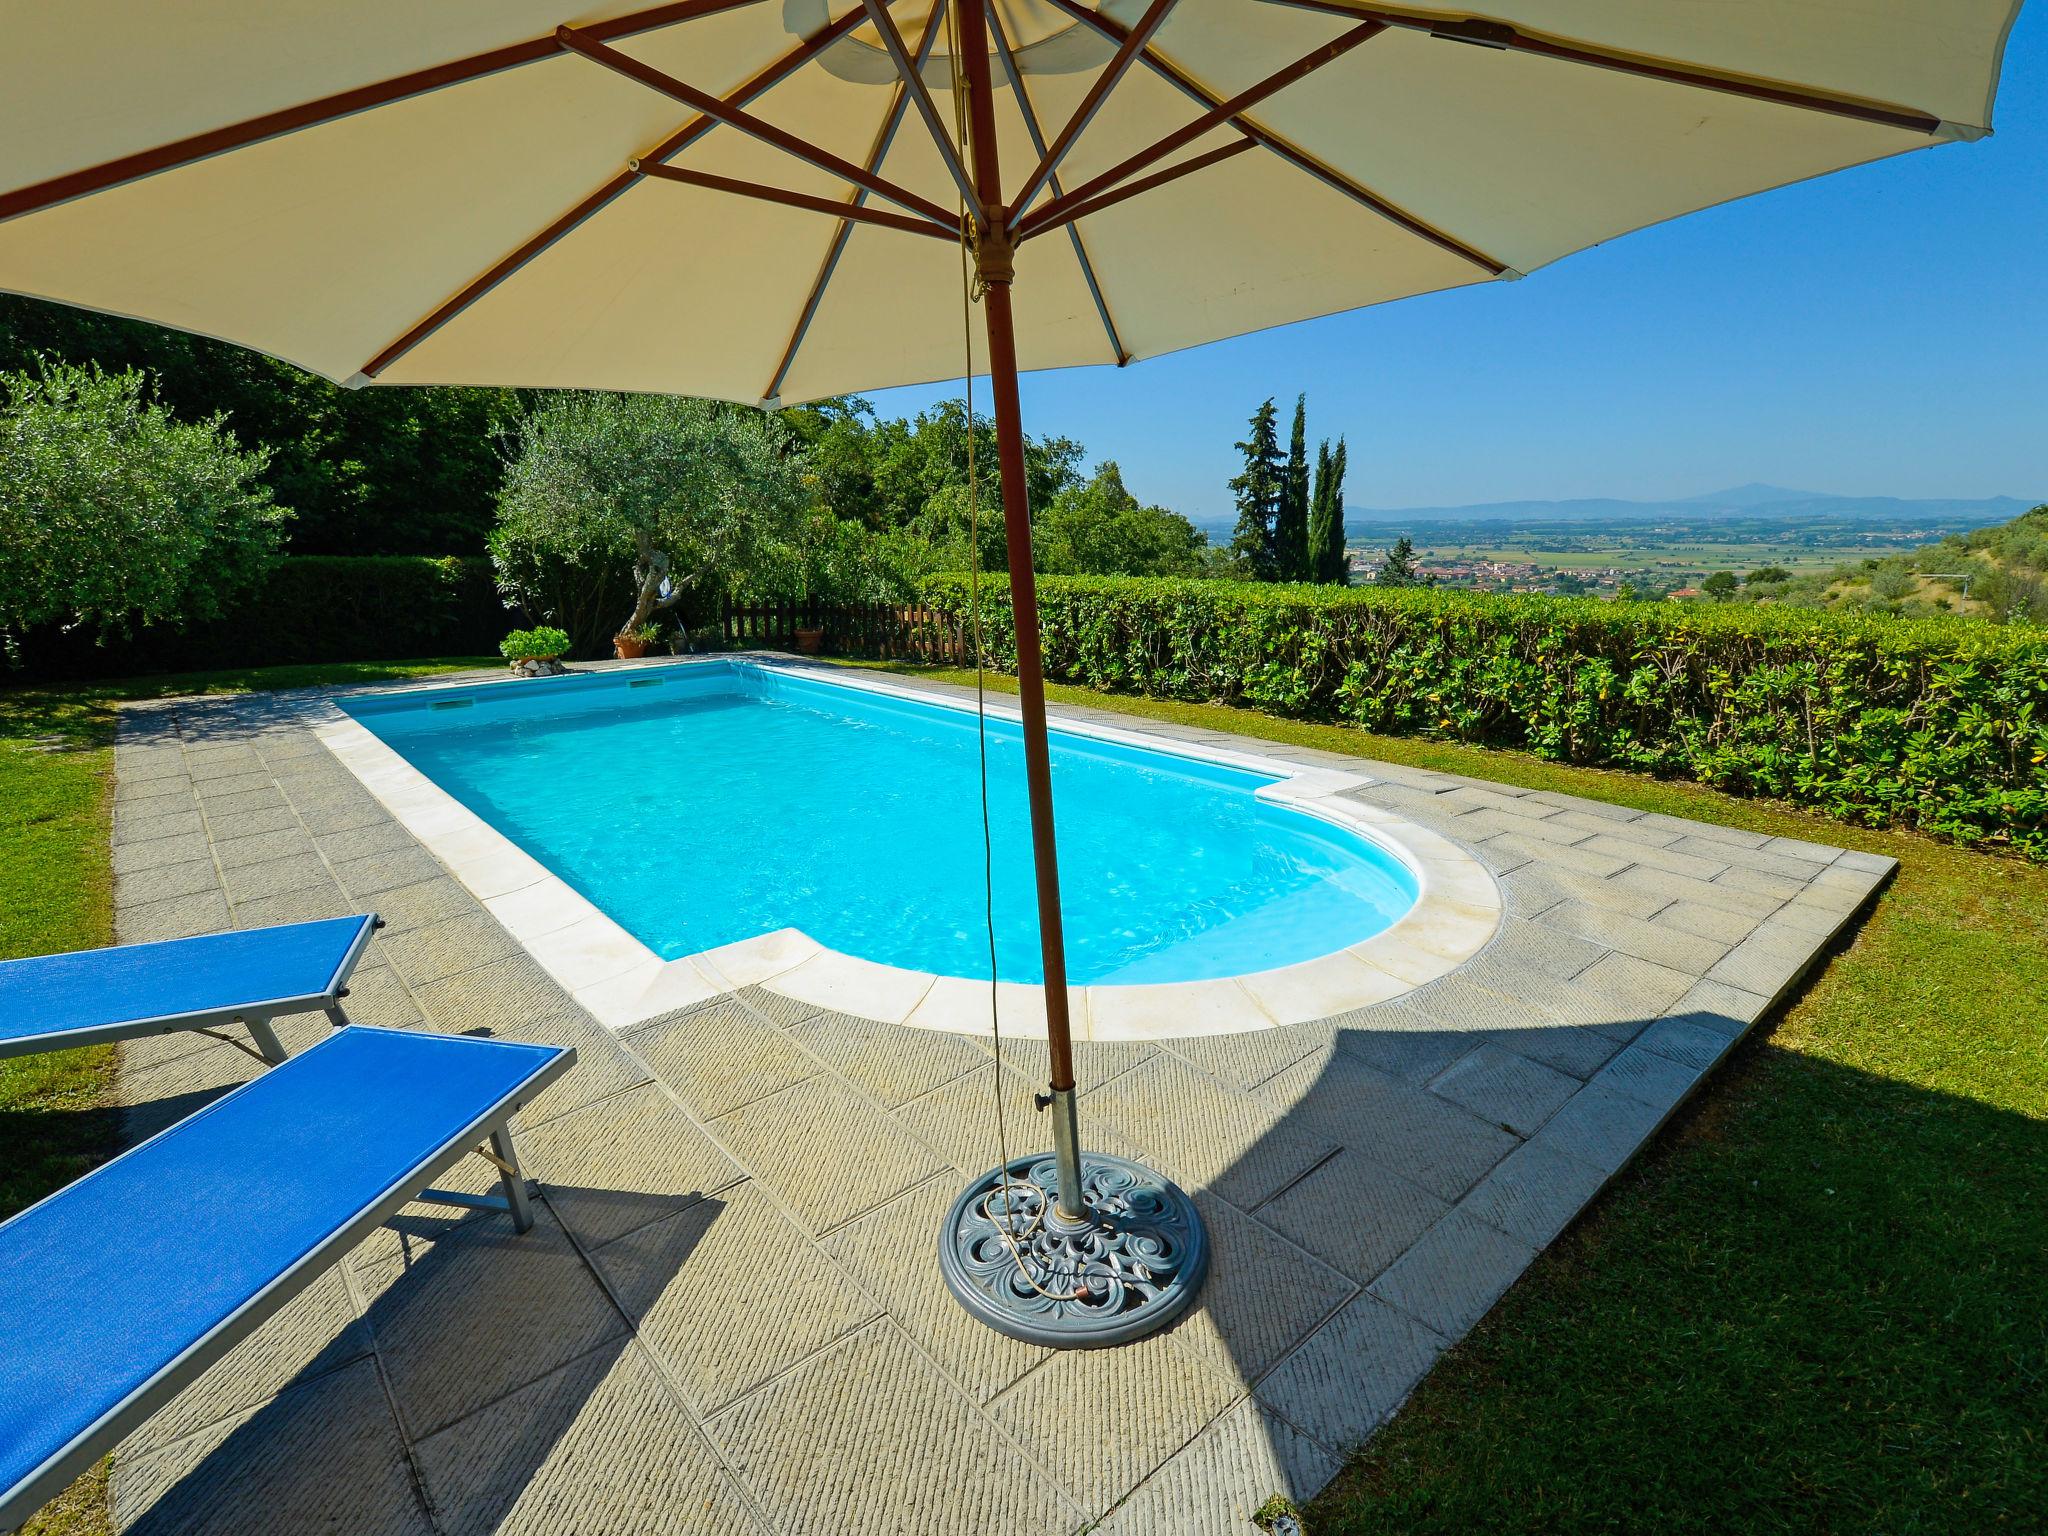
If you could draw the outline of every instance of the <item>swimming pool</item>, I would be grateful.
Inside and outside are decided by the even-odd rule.
[[[962,709],[750,662],[717,663],[347,700],[345,710],[413,767],[666,962],[794,927],[829,949],[909,971],[976,980],[990,978],[975,720]],[[1260,794],[1286,776],[1055,728],[1051,744],[1070,980],[1079,987],[1194,982],[1284,967],[1364,943],[1409,912],[1421,889],[1409,862],[1370,836]],[[987,732],[997,977],[1027,984],[1042,981],[1020,737],[1015,720],[992,715]]]

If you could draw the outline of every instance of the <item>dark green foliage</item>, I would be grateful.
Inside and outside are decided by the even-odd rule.
[[[1343,505],[1347,450],[1345,441],[1341,436],[1333,453],[1326,440],[1319,445],[1311,502],[1309,537],[1309,579],[1326,584],[1348,583]]]
[[[264,478],[278,504],[294,511],[288,547],[295,554],[481,553],[491,523],[500,467],[495,438],[499,425],[519,415],[521,398],[511,391],[439,388],[344,389],[264,354],[207,338],[30,299],[0,294],[0,370],[35,370],[39,356],[74,363],[96,362],[111,372],[137,367],[151,375],[151,396],[182,420],[198,421],[224,414],[226,426],[242,444],[269,450]]]
[[[1275,529],[1284,482],[1284,467],[1278,444],[1274,401],[1270,397],[1251,415],[1247,440],[1235,444],[1245,460],[1243,472],[1229,483],[1236,499],[1238,515],[1230,551],[1240,574],[1256,581],[1277,580],[1278,570]]]
[[[1784,798],[1861,825],[1910,825],[1968,842],[2002,843],[2048,861],[2048,631],[1941,619],[1906,621],[1744,605],[1653,604],[1412,590],[1277,587],[1200,581],[1046,578],[1039,587],[1048,676],[1094,687],[1245,705],[1293,716],[1343,720],[1372,730],[1520,747],[1555,760],[1696,779],[1728,792]],[[1004,588],[992,586],[987,619],[992,657],[1005,666],[1014,657]],[[924,584],[930,602],[965,613],[965,578],[933,577]]]
[[[1384,588],[1412,587],[1423,583],[1414,557],[1414,548],[1410,537],[1403,534],[1386,550],[1375,578],[1375,585]]]
[[[1288,456],[1282,474],[1279,500],[1274,520],[1274,554],[1277,579],[1288,581],[1311,580],[1309,545],[1309,505],[1311,485],[1306,445],[1305,394],[1298,397],[1292,423]]]
[[[1060,491],[1034,517],[1034,568],[1045,573],[1146,576],[1201,574],[1208,552],[1207,536],[1185,518],[1162,507],[1144,505],[1125,486],[1117,463],[1105,460],[1087,483]]]
[[[1790,580],[1791,572],[1783,567],[1767,566],[1751,570],[1744,579],[1744,584],[1750,586],[1780,583]]]
[[[495,650],[507,621],[488,559],[414,556],[301,556],[282,559],[227,618],[178,628],[147,628],[98,646],[84,634],[37,630],[25,637],[23,675],[30,678],[116,677],[180,670],[485,654]]]

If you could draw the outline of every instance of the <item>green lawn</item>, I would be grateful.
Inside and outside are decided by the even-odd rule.
[[[1054,701],[1090,704],[1894,854],[1903,868],[1856,938],[1794,1004],[1720,1067],[1698,1101],[1547,1254],[1308,1513],[1311,1533],[1580,1530],[1940,1532],[2038,1527],[2048,1495],[2048,913],[2048,870],[1963,851],[1915,836],[1870,832],[1688,785],[1555,765],[1524,756],[1292,722],[1245,712],[1052,689]],[[0,695],[0,956],[111,940],[107,838],[112,704],[125,697],[415,675],[469,662],[286,669]],[[106,1054],[85,1052],[0,1070],[0,1214],[75,1175],[107,1149]],[[47,1511],[42,1536],[80,1536],[102,1529],[101,1496],[83,1479],[67,1512]],[[960,682],[971,673],[901,668]]]
[[[1899,834],[1875,833],[1689,785],[1558,765],[1519,755],[1058,687],[1052,698],[1598,798],[1655,811],[1893,854],[1902,869],[1851,943],[1799,997],[1719,1068],[1698,1099],[1530,1271],[1308,1513],[1310,1535],[1485,1531],[1918,1532],[2042,1529],[2048,1509],[2048,870]],[[920,671],[971,683],[972,673]]]
[[[304,666],[142,678],[63,687],[0,689],[0,959],[103,945],[113,942],[110,840],[113,740],[117,704],[124,700],[401,678],[488,664],[481,658],[379,664]],[[0,1061],[0,1220],[84,1172],[108,1154],[116,1128],[109,1099],[114,1053],[109,1046]],[[30,1536],[87,1536],[105,1529],[103,1465],[28,1525]]]

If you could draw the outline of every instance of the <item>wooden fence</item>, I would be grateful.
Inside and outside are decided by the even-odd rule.
[[[827,653],[877,658],[972,664],[972,647],[964,626],[953,616],[923,605],[869,604],[840,605],[807,602],[724,606],[723,633],[727,644],[745,648],[798,648],[797,630],[822,630],[822,650]]]

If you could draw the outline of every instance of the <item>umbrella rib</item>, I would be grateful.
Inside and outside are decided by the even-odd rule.
[[[617,50],[565,25],[557,30],[566,47],[627,78],[688,105],[695,110],[847,182],[862,187],[950,231],[956,227],[951,216],[938,205],[823,148]]]
[[[257,116],[0,194],[0,222],[268,140],[431,92],[559,56],[563,47],[552,33]],[[759,3],[755,0],[682,0],[594,23],[586,31],[607,41]]]
[[[363,379],[372,379],[618,197],[638,179],[631,170],[623,170],[487,270],[476,277],[365,364],[360,371]],[[763,94],[853,29],[864,19],[866,13],[859,7],[846,12],[813,37],[798,44],[731,93],[728,100],[743,104]],[[666,161],[694,143],[716,126],[716,118],[699,114],[641,158],[642,164]]]
[[[1229,121],[1245,135],[1284,160],[1415,235],[1486,271],[1491,276],[1503,276],[1511,270],[1507,265],[1427,223],[1242,113]],[[1155,48],[1147,46],[1140,57],[1153,72],[1205,108],[1215,108],[1222,100]],[[1047,0],[1054,8],[1119,43],[1127,30],[1112,19],[1073,0]]]
[[[1883,125],[1931,135],[1941,131],[1944,122],[1937,116],[1896,105],[1833,95],[1823,91],[1732,73],[1722,74],[1684,63],[1641,57],[1523,31],[1503,23],[1478,19],[1457,20],[1342,3],[1338,0],[1264,0],[1285,7],[1348,18],[1378,20],[1386,26],[1421,32],[1436,38],[1505,51],[1514,51]]]
[[[634,162],[632,169],[638,174],[685,185],[747,197],[789,207],[828,214],[843,221],[855,221],[934,238],[954,245],[958,240],[957,230],[951,232],[924,219],[850,204],[846,202],[749,181],[662,164]]]
[[[777,367],[762,397],[764,405],[779,401],[782,386],[813,321],[852,232],[852,224],[842,221],[836,230]],[[892,146],[909,100],[907,87],[900,82],[876,135],[865,164],[870,171],[878,170]],[[936,0],[928,16],[915,59],[920,69],[928,58],[949,0]],[[862,205],[867,194],[857,187],[848,202],[853,206]]]
[[[961,161],[957,147],[945,130],[940,116],[921,78],[920,65],[912,62],[899,30],[886,9],[887,0],[864,0],[865,7],[879,34],[905,88],[918,111],[941,158],[969,209],[976,210],[979,206],[971,176]]]
[[[1145,177],[1123,183],[1109,190],[1087,198],[1072,196],[1056,199],[1041,210],[1041,214],[1019,232],[1019,242],[1062,226],[1071,228],[1074,221],[1211,166],[1258,146],[1256,139],[1245,136]]]
[[[1053,217],[1062,201],[1087,202],[1217,127],[1240,117],[1255,104],[1294,84],[1387,29],[1381,22],[1369,21],[1347,31],[1211,109],[1190,122],[1039,209],[1036,214],[1015,226],[1020,236],[1042,227],[1050,227],[1058,221]]]
[[[1153,0],[1098,76],[1049,149],[1040,145],[1038,163],[1010,204],[1010,228],[1016,230],[1023,210],[1058,168],[1099,109],[1164,22],[1176,0]]]
[[[984,0],[985,12],[998,55],[1017,101],[1025,125],[1035,150],[1043,160],[1047,152],[1047,144],[1007,34],[993,0]],[[1111,348],[1116,365],[1123,368],[1130,360],[1130,354],[1124,346],[1109,309],[1077,223],[1070,221],[1067,225],[1071,246]],[[1061,194],[1060,182],[1055,170],[1047,175],[1047,182],[1056,200]]]

